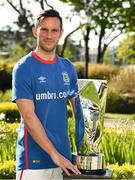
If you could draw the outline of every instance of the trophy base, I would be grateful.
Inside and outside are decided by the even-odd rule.
[[[88,179],[86,180],[94,179],[98,180],[101,179],[105,180],[106,179],[112,179],[113,170],[109,169],[104,169],[105,173],[101,174],[88,174],[90,173],[86,174],[87,173],[83,174],[83,173],[80,175],[73,174],[73,171],[70,175],[69,177],[66,173],[63,172],[63,180],[75,180],[73,179],[80,180],[84,180]]]
[[[91,175],[102,175],[106,173],[106,169],[101,169],[93,170],[89,170],[79,169],[82,174]]]
[[[84,174],[93,174],[91,175],[98,174],[103,174],[107,171],[106,170],[104,167],[104,157],[103,153],[97,152],[99,153],[83,154],[79,154],[77,155],[79,158],[79,163],[78,167],[80,171]],[[75,158],[74,156],[75,156],[74,154],[72,158],[72,159],[76,159]]]

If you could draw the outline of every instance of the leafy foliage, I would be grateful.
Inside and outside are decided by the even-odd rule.
[[[97,64],[96,64],[89,64],[88,78],[91,79],[101,79],[110,80],[111,77],[116,76],[119,72],[119,68],[114,65]],[[84,78],[84,64],[80,62],[75,62],[74,64],[76,68],[78,75],[79,78]]]
[[[114,170],[113,171],[112,179],[134,179],[135,177],[135,166],[130,164],[126,163],[121,166],[118,165],[118,163],[115,164],[106,166],[110,169],[110,168]]]
[[[13,123],[13,124],[2,122],[0,122],[0,145],[1,143],[0,150],[0,162],[2,162],[2,163],[7,160],[15,160],[15,149],[16,143],[17,133],[18,123]]]
[[[5,115],[5,121],[8,122],[12,123],[17,122],[21,121],[20,120],[20,115],[17,107],[15,103],[9,102],[1,102],[0,105],[0,113],[4,113]]]
[[[3,61],[0,61],[0,91],[1,89],[4,93],[6,90],[6,89],[10,89],[11,87],[11,80],[12,82],[11,78],[12,80],[11,74],[14,63],[9,63],[9,64]]]
[[[122,68],[119,74],[111,79],[110,84],[111,88],[112,86],[114,90],[115,88],[115,91],[119,94],[131,97],[135,97],[135,78],[131,78],[134,77],[135,77],[135,68],[131,66],[132,67],[128,66],[130,67]]]
[[[135,156],[134,152],[135,148],[135,135],[134,131],[124,130],[121,132],[120,128],[118,131],[114,129],[105,129],[104,134],[102,138],[102,152],[104,153],[105,157],[105,159],[106,163],[113,164],[118,163],[118,165],[121,165],[125,163],[135,164]]]
[[[4,161],[4,163],[0,163],[0,179],[15,179],[16,170],[15,169],[15,161],[14,160],[10,160],[8,161]]]
[[[135,113],[134,106],[135,108],[135,98],[131,97],[122,96],[122,95],[118,93],[114,90],[111,88],[109,88],[108,91],[107,97],[106,112],[115,113],[126,114],[124,113],[129,114]]]
[[[16,61],[17,61],[28,53],[28,49],[27,49],[22,46],[18,44],[16,44],[15,46],[14,44],[12,51],[12,55],[11,55],[15,62]]]
[[[4,94],[1,90],[0,93],[0,102],[11,102],[11,89],[9,89],[5,91],[5,92]]]
[[[118,59],[125,62],[130,64],[131,63],[135,64],[135,35],[131,35],[133,36],[128,36],[121,41],[118,47],[118,51],[117,55]]]
[[[60,0],[73,6],[75,11],[80,15],[80,11],[84,11],[85,17],[86,18],[82,17],[81,20],[85,19],[89,20],[89,23],[86,23],[86,26],[84,34],[86,34],[87,28],[89,26],[90,30],[94,30],[96,35],[98,35],[98,51],[97,62],[102,64],[103,60],[104,54],[109,44],[121,34],[125,32],[130,31],[134,32],[135,27],[134,23],[133,23],[135,19],[134,10],[135,4],[134,0],[112,0],[114,1],[108,0],[102,0],[86,1],[68,0]],[[89,37],[84,36],[84,41],[86,42],[87,41]],[[119,32],[115,35],[112,35],[114,31],[118,30],[117,31]],[[124,6],[124,4],[128,4],[128,8]],[[92,6],[91,2],[93,2]]]

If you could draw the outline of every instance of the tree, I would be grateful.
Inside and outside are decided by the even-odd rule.
[[[69,4],[74,6],[74,9],[76,13],[80,16],[80,11],[83,9],[85,16],[83,18],[84,22],[81,22],[80,28],[82,31],[83,37],[85,44],[85,78],[88,78],[88,64],[90,60],[89,51],[89,47],[88,43],[89,45],[90,32],[92,28],[91,27],[91,22],[90,24],[91,19],[91,15],[92,13],[91,8],[93,4],[93,0],[87,0],[83,1],[79,0],[80,1],[76,0],[59,0],[61,1]]]
[[[125,25],[126,29],[126,32],[135,32],[135,12],[134,14],[135,10],[135,1],[133,0],[127,0],[123,1],[123,3],[124,11],[121,10],[121,14],[123,19],[126,23],[126,27]]]
[[[115,39],[121,34],[126,32],[127,31],[134,31],[135,29],[135,2],[134,0],[94,0],[92,6],[89,6],[90,0],[85,0],[81,1],[75,0],[60,0],[74,6],[74,10],[78,12],[82,11],[82,10],[86,11],[87,10],[86,6],[87,7],[93,12],[91,13],[93,14],[89,13],[88,16],[86,12],[86,18],[89,18],[89,15],[90,14],[91,16],[91,20],[89,24],[89,31],[93,29],[94,30],[96,35],[98,35],[99,39],[98,44],[98,48],[97,63],[103,63],[103,60],[104,54],[107,48],[113,41]],[[119,32],[116,35],[112,36],[113,32],[117,31]],[[85,34],[89,34],[86,31]],[[87,38],[88,41],[88,37],[90,39],[89,35]],[[85,39],[87,37],[84,37],[84,41]],[[88,31],[87,29],[84,30]]]
[[[76,44],[76,42],[70,38],[69,38],[67,43],[66,48],[64,52],[63,56],[70,59],[72,61],[76,61],[80,60],[80,53],[79,48],[80,46]],[[63,50],[63,45],[62,48]]]
[[[0,2],[0,6],[5,5],[5,3],[8,3],[18,14],[18,19],[13,23],[17,24],[19,30],[16,31],[16,41],[19,45],[23,47],[25,46],[31,50],[32,48],[30,43],[29,42],[29,38],[30,40],[32,36],[32,32],[31,29],[34,24],[33,23],[33,15],[31,11],[30,11],[26,5],[23,0],[19,0],[19,2],[17,5],[15,1],[11,0],[4,0]],[[69,33],[66,37],[63,45],[61,49],[60,55],[63,56],[65,51],[67,42],[69,37],[76,31],[79,29],[80,29],[80,25],[70,32]],[[46,6],[47,6],[52,9],[53,9],[53,6],[49,4],[47,0],[33,0],[33,2],[35,2],[39,4],[42,10],[44,10]],[[27,0],[27,6],[30,3],[32,3],[32,1]]]
[[[0,31],[0,51],[7,51],[7,47],[10,39],[12,39],[13,35],[13,33],[11,29],[12,28],[8,26],[6,27],[1,30]],[[8,40],[7,38],[8,36]]]
[[[94,21],[95,25],[95,32],[98,36],[98,50],[97,59],[97,63],[103,63],[103,57],[106,50],[109,44],[117,37],[122,33],[121,31],[115,36],[111,40],[110,38],[112,34],[115,30],[119,29],[120,24],[119,23],[119,17],[118,12],[119,14],[119,8],[121,8],[122,7],[121,0],[113,0],[115,1],[107,0],[96,0],[93,7],[93,17],[92,17]],[[108,29],[110,31],[108,35],[107,33]]]
[[[123,61],[127,63],[131,63],[135,64],[135,35],[131,35],[129,36],[128,36],[120,42],[119,46],[118,47],[118,51],[117,56],[120,61]]]

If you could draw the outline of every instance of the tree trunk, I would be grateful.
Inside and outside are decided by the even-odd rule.
[[[107,44],[104,44],[104,46],[102,50],[101,49],[100,58],[100,63],[103,63],[104,55],[106,50],[108,46]]]
[[[102,59],[101,61],[102,57],[101,59],[102,53],[102,39],[104,36],[105,32],[106,31],[102,28],[100,32],[98,46],[98,50],[97,59],[97,63],[102,63]]]
[[[88,25],[86,28],[86,35],[84,36],[85,44],[85,78],[88,79],[88,67],[90,59],[89,52],[89,45],[88,47],[89,40],[90,28]]]
[[[63,44],[61,52],[60,51],[60,56],[62,56],[63,58],[66,47],[68,39],[73,33],[80,29],[81,25],[79,25],[79,26],[67,35],[64,40],[64,44]]]

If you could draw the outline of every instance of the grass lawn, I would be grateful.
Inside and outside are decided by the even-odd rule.
[[[119,120],[117,119],[124,120],[128,120],[126,119],[131,120],[135,120],[135,114],[121,114],[109,113],[105,113],[104,117],[107,119],[112,119],[116,120],[114,119]]]

